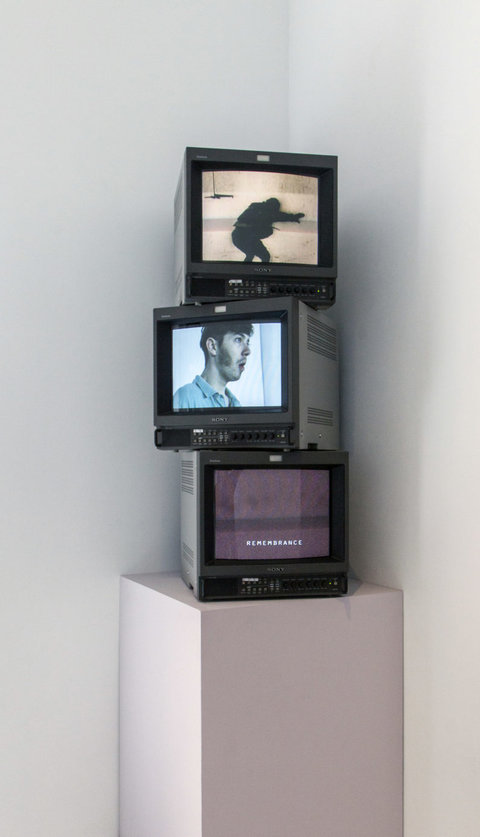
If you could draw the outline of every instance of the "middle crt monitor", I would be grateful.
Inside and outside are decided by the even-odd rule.
[[[236,448],[326,449],[335,450],[339,448],[339,405],[337,332],[333,321],[325,314],[292,297],[275,300],[247,300],[195,306],[154,309],[154,418],[156,447],[164,449]]]

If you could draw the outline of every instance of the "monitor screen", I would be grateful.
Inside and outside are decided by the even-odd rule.
[[[174,413],[214,410],[221,408],[240,410],[244,408],[279,411],[283,408],[282,389],[282,322],[280,317],[267,321],[259,321],[258,316],[253,319],[237,319],[222,318],[200,324],[177,324],[172,329],[172,389]]]
[[[318,265],[318,178],[311,175],[259,170],[203,169],[201,189],[202,195],[202,260],[206,262],[255,262],[306,265]]]
[[[326,468],[258,468],[214,469],[214,561],[302,561],[325,558],[330,555],[330,470]]]

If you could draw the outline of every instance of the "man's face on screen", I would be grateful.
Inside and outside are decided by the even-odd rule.
[[[250,339],[247,334],[236,332],[227,332],[218,347],[217,358],[217,367],[219,372],[226,381],[238,381],[244,370],[250,350]]]

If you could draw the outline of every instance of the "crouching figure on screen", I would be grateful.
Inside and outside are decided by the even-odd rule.
[[[241,407],[240,402],[226,385],[230,382],[239,380],[245,368],[250,351],[250,338],[253,333],[253,323],[246,321],[245,322],[212,323],[203,327],[200,342],[205,358],[205,367],[201,375],[197,375],[191,383],[183,385],[173,395],[173,409],[233,407]]]
[[[271,198],[265,201],[252,203],[238,218],[234,225],[234,229],[232,233],[232,243],[245,254],[244,262],[252,262],[255,256],[263,262],[269,262],[271,258],[270,253],[261,240],[269,237],[274,233],[274,222],[293,222],[300,223],[300,219],[304,217],[304,213],[288,213],[280,210],[280,201],[276,198]]]

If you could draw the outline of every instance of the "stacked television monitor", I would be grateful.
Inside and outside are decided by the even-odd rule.
[[[337,269],[337,157],[288,153],[196,148],[186,148],[175,198],[175,262],[176,304],[225,300],[293,296],[320,308],[329,308],[335,301],[335,285]]]
[[[177,450],[181,458],[181,566],[183,579],[200,600],[339,596],[348,590],[348,454],[340,449],[337,329],[326,311],[334,303],[337,259],[337,158],[330,156],[193,148],[186,148],[175,198],[175,306],[154,310],[154,408],[155,444],[159,450]]]
[[[294,297],[269,300],[251,300],[157,309],[154,313],[155,373],[155,439],[157,447],[167,449],[212,448],[337,449],[339,445],[338,358],[337,331],[325,313],[311,308]],[[223,377],[228,377],[224,395],[216,394],[208,384],[208,367],[226,363],[219,353],[228,351],[233,359]],[[217,356],[210,357],[211,343],[219,346]]]
[[[183,578],[200,600],[336,596],[347,592],[348,456],[343,451],[292,451],[276,453],[266,450],[204,450],[181,452],[181,558]]]

